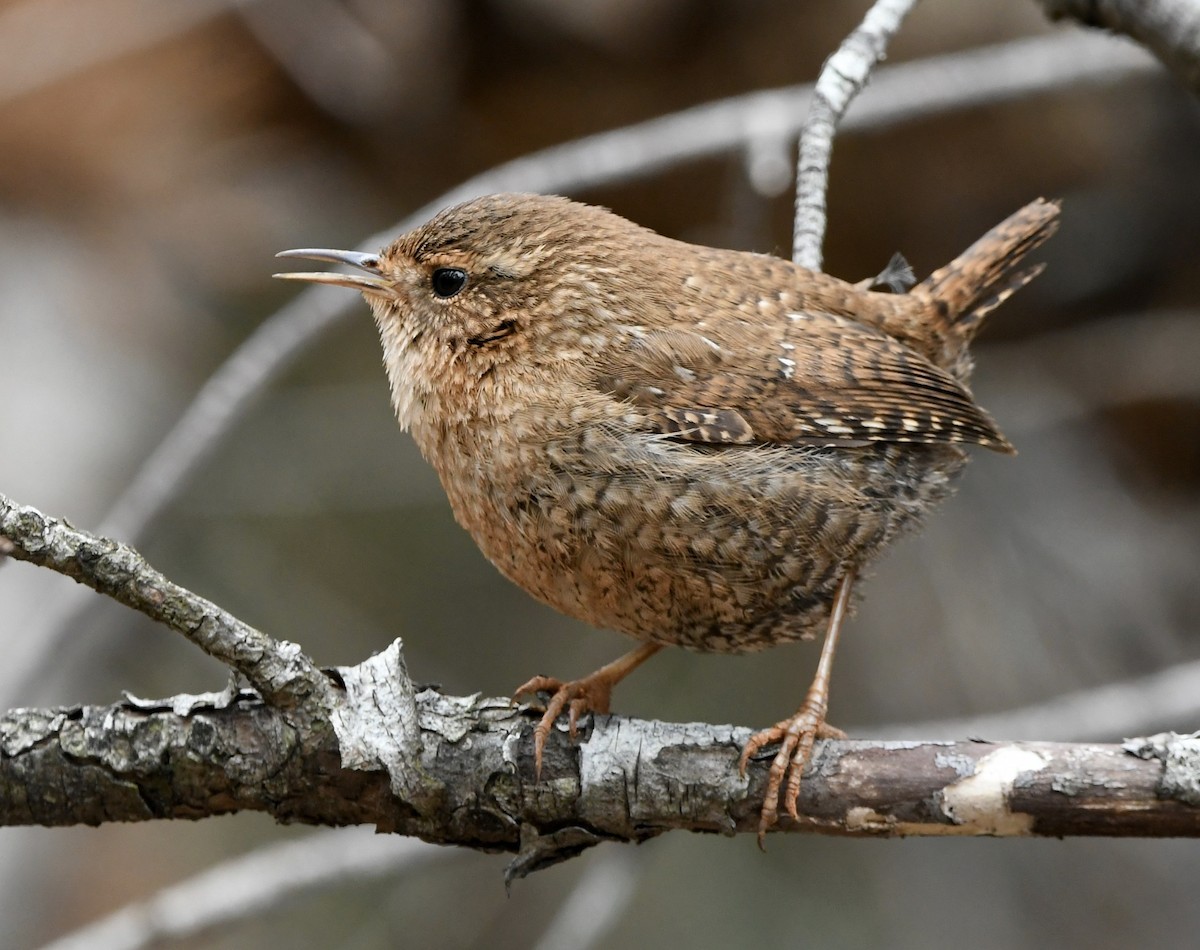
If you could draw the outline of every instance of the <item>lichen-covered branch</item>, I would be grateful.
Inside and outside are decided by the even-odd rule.
[[[209,654],[245,676],[254,687],[275,705],[291,708],[325,698],[328,688],[327,680],[295,644],[275,640],[244,623],[216,605],[174,583],[150,566],[138,552],[124,544],[79,530],[64,520],[45,515],[33,507],[22,506],[0,493],[0,535],[6,555],[55,570],[158,621],[180,633]]]
[[[888,44],[917,0],[876,0],[861,23],[826,61],[815,85],[808,115],[801,133],[797,170],[792,259],[796,264],[820,271],[825,230],[829,167],[836,128],[854,98],[866,85],[875,66],[884,58]]]
[[[595,717],[586,721],[578,743],[557,731],[548,743],[541,779],[534,778],[533,728],[539,717],[502,699],[448,697],[427,689],[417,694],[405,668],[399,642],[359,665],[323,674],[295,649],[246,626],[214,605],[168,581],[129,547],[88,534],[0,496],[0,534],[10,555],[61,571],[171,626],[269,691],[265,699],[247,690],[153,702],[132,699],[110,707],[13,710],[0,718],[0,824],[62,825],[169,818],[195,819],[237,811],[266,811],[278,820],[327,825],[365,824],[439,843],[518,853],[509,872],[518,876],[570,857],[603,840],[637,842],[674,829],[732,834],[757,830],[766,774],[766,763],[752,761],[748,778],[739,777],[737,760],[750,732],[736,727]],[[1200,835],[1200,739],[1168,735],[1123,746],[1034,743],[836,741],[821,743],[801,789],[799,821],[783,821],[782,830],[854,835]]]
[[[1127,35],[1152,51],[1192,93],[1200,94],[1200,2],[1196,0],[1038,0],[1051,20],[1071,18],[1083,24]]]
[[[736,761],[748,729],[596,717],[575,743],[560,731],[552,737],[541,781],[533,779],[532,730],[537,718],[501,699],[455,698],[425,690],[416,697],[422,751],[413,759],[391,767],[422,775],[421,796],[397,793],[397,782],[382,768],[343,768],[338,740],[328,731],[299,731],[280,711],[245,693],[226,707],[196,705],[182,715],[176,702],[12,711],[0,719],[0,824],[62,825],[172,818],[194,819],[237,811],[263,811],[282,821],[330,825],[361,823],[443,844],[518,853],[513,873],[521,874],[572,855],[603,840],[637,842],[676,829],[730,834],[756,831],[766,764],[755,764],[747,781],[737,778]],[[1167,735],[1118,745],[1035,743],[830,741],[821,743],[801,792],[801,820],[784,820],[780,830],[874,837],[903,835],[1200,836],[1200,739]]]

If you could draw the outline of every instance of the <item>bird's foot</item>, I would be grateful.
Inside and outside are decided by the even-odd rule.
[[[589,711],[603,714],[609,712],[611,692],[615,682],[602,668],[582,679],[566,682],[551,677],[535,676],[518,688],[513,695],[514,702],[520,696],[541,693],[550,693],[544,713],[534,731],[535,776],[540,779],[544,748],[556,720],[565,707],[568,712],[568,728],[571,739],[576,739],[579,718]]]
[[[779,741],[780,747],[771,763],[758,829],[758,845],[764,849],[765,834],[778,820],[781,787],[784,809],[791,818],[798,819],[797,804],[803,771],[810,759],[814,743],[817,738],[846,738],[846,734],[824,722],[825,703],[810,694],[795,715],[753,735],[743,749],[739,762],[739,773],[744,777],[750,759],[763,747]]]
[[[578,719],[588,711],[604,714],[609,712],[611,692],[615,685],[646,660],[663,648],[661,644],[645,643],[582,679],[566,682],[545,676],[535,676],[516,690],[513,699],[525,694],[547,692],[551,694],[543,716],[534,731],[536,776],[540,779],[544,747],[558,715],[566,708],[569,713],[569,730],[572,740],[576,737]]]

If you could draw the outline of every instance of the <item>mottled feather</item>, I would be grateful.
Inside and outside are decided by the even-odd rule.
[[[904,345],[877,330],[828,313],[804,311],[760,329],[760,336],[779,335],[778,344],[738,345],[720,326],[731,315],[718,313],[704,323],[707,333],[677,329],[632,334],[623,355],[607,363],[595,379],[596,387],[644,409],[647,429],[703,444],[758,444],[971,443],[1007,452],[1011,446],[961,383]]]

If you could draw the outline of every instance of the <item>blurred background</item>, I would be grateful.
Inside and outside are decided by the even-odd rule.
[[[302,246],[355,247],[474,174],[530,151],[722,97],[809,81],[869,4],[645,0],[199,2],[128,0],[16,0],[0,4],[0,492],[95,528],[212,372],[297,290],[270,279],[277,249]],[[892,732],[898,723],[999,712],[1200,658],[1200,108],[1162,69],[1115,83],[1063,89],[846,134],[835,145],[825,269],[852,280],[875,274],[898,248],[922,277],[1035,195],[1064,199],[1063,229],[1041,253],[1048,271],[993,316],[977,350],[976,393],[1021,451],[1015,459],[978,452],[956,498],[876,568],[835,668],[830,719],[859,737]],[[896,947],[1193,946],[1200,922],[1193,841],[843,840],[779,835],[763,856],[751,841],[673,834],[634,849],[603,848],[503,890],[505,857],[462,852],[402,873],[340,884],[182,945],[197,947],[574,946],[586,935],[560,909],[600,922],[590,945]],[[502,579],[453,520],[435,477],[392,420],[374,329],[365,306],[358,303],[257,398],[136,543],[161,571],[275,636],[298,641],[320,664],[353,664],[402,635],[412,676],[453,693],[505,694],[536,671],[575,678],[618,656],[628,642],[557,616]],[[234,855],[309,832],[249,814],[213,821],[65,830],[0,829],[0,930],[6,947],[36,946]],[[221,688],[224,671],[178,637],[49,573],[11,562],[0,567],[0,632],[6,705],[91,702]],[[665,167],[634,181],[571,193],[687,241],[791,254],[791,183],[741,151]],[[641,717],[764,725],[793,711],[810,679],[818,649],[799,644],[740,659],[667,652],[620,686],[616,710]],[[889,64],[1051,31],[1034,3],[925,1],[891,46]],[[1196,721],[1156,722],[1130,707],[1125,734],[1197,728]],[[1017,738],[1068,739],[1048,721]]]

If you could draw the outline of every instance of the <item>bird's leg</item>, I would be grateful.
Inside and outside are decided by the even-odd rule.
[[[544,691],[552,694],[541,719],[534,731],[535,773],[540,778],[544,747],[556,719],[565,707],[569,712],[569,731],[572,739],[576,738],[578,718],[589,710],[601,714],[608,713],[611,693],[614,686],[645,661],[662,649],[662,644],[646,643],[581,679],[565,682],[551,677],[535,676],[518,688],[512,698]]]
[[[744,778],[749,760],[762,747],[778,741],[782,745],[771,763],[758,830],[758,842],[762,848],[766,833],[777,820],[781,786],[787,777],[783,798],[785,810],[793,819],[797,818],[797,802],[803,771],[810,758],[815,738],[845,738],[845,733],[825,723],[832,665],[842,625],[845,617],[856,572],[850,568],[842,577],[836,592],[816,673],[802,704],[793,716],[753,735],[744,747],[739,763],[739,772]]]

